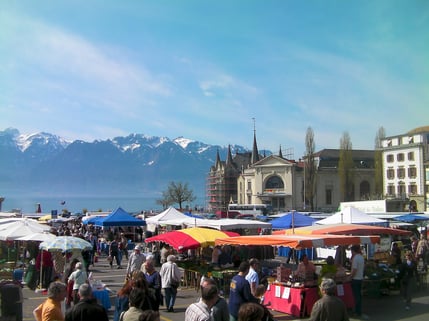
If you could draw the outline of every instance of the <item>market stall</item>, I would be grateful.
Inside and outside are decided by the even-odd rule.
[[[269,306],[271,309],[301,317],[309,315],[315,302],[319,299],[318,282],[314,279],[300,279],[290,268],[283,266],[277,267],[276,279],[271,281],[264,296],[264,304]],[[339,245],[361,244],[376,243],[380,241],[379,235],[367,236],[335,235],[263,235],[261,236],[245,236],[225,238],[216,240],[215,244],[244,245],[258,245],[287,246],[296,249],[320,247]],[[338,282],[337,287],[338,296],[343,300],[348,307],[352,307],[354,302],[350,284],[346,274],[341,280],[344,282]]]
[[[221,231],[213,229],[197,227],[172,231],[161,234],[145,239],[145,243],[161,242],[166,243],[173,247],[178,252],[183,254],[176,263],[184,270],[184,286],[198,288],[201,276],[210,274],[209,273],[216,268],[210,265],[210,261],[200,255],[198,257],[191,257],[187,255],[188,250],[194,250],[206,248],[215,245],[215,240],[219,238],[240,236],[238,233],[226,231]]]

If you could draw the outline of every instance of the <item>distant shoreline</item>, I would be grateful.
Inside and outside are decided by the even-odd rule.
[[[22,213],[36,213],[38,204],[40,203],[42,213],[46,214],[50,214],[52,210],[57,210],[59,214],[65,209],[72,213],[82,212],[85,209],[89,211],[112,211],[120,207],[128,212],[133,213],[152,210],[157,212],[163,208],[155,202],[159,197],[120,196],[115,197],[113,196],[74,196],[61,198],[57,196],[51,196],[47,197],[30,195],[23,195],[21,196],[3,196],[5,199],[2,205],[2,212],[9,212],[15,209],[20,209]],[[188,204],[191,208],[204,206],[204,198],[198,198],[193,204]]]

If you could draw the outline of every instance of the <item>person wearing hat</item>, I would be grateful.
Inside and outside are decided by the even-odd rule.
[[[75,267],[75,271],[69,276],[68,281],[69,282],[73,281],[73,290],[72,295],[73,299],[73,303],[76,304],[79,302],[78,290],[80,286],[88,281],[88,276],[86,271],[84,270],[81,262],[77,262]]]
[[[332,279],[328,278],[323,280],[320,286],[320,290],[322,294],[322,298],[317,301],[313,306],[310,317],[309,321],[350,321],[347,313],[347,308],[344,302],[339,298],[335,295],[336,291],[336,282]]]
[[[127,271],[127,276],[130,277],[132,273],[136,270],[140,271],[142,265],[145,261],[145,256],[141,251],[141,247],[140,245],[136,245],[134,249],[133,253],[130,254],[128,261],[127,268],[126,273]]]
[[[180,271],[176,263],[175,264],[176,258],[174,255],[169,255],[166,262],[162,265],[159,273],[161,277],[161,285],[164,290],[165,294],[165,301],[167,312],[174,312],[174,309],[173,309],[176,298],[178,285],[180,282],[181,276]]]

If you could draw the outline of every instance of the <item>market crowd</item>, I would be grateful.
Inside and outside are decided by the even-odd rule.
[[[42,268],[41,285],[47,288],[48,298],[34,310],[34,316],[37,321],[59,320],[76,321],[95,319],[100,320],[108,320],[107,312],[94,298],[88,277],[91,266],[97,263],[97,256],[103,252],[108,256],[110,268],[124,269],[126,280],[116,296],[113,321],[160,321],[159,308],[164,305],[166,312],[173,313],[176,299],[181,280],[181,273],[176,262],[177,254],[167,245],[151,248],[150,254],[146,255],[141,245],[136,245],[130,250],[123,230],[117,228],[104,231],[93,226],[77,223],[60,227],[54,232],[58,235],[73,235],[87,240],[92,244],[92,248],[84,251],[72,251],[68,253],[53,253],[44,250],[36,254],[36,269]],[[275,319],[264,304],[264,296],[267,286],[260,279],[260,261],[256,258],[234,261],[232,252],[216,247],[211,250],[209,262],[214,266],[233,264],[238,267],[238,273],[231,278],[228,301],[223,297],[215,280],[204,276],[200,283],[201,296],[198,301],[189,305],[185,312],[185,321],[269,321]],[[294,272],[294,278],[305,280],[312,280],[319,286],[321,297],[315,304],[311,313],[310,320],[349,321],[348,311],[344,303],[335,294],[335,277],[345,274],[342,262],[337,262],[337,258],[329,257],[321,272],[316,276],[316,268],[306,255],[302,255],[301,260]],[[406,309],[410,309],[414,287],[418,280],[417,267],[418,261],[423,262],[425,270],[429,248],[426,238],[422,237],[420,241],[413,239],[412,249],[403,255],[394,244],[391,253],[400,272],[401,282],[401,291],[406,304]],[[353,312],[358,317],[366,316],[362,313],[362,285],[364,277],[365,261],[359,245],[351,246],[350,273],[352,290],[355,304]],[[62,300],[66,301],[66,311],[61,311]],[[126,265],[121,264],[123,256],[127,258]],[[159,272],[155,267],[160,264]],[[64,262],[69,262],[66,267]]]

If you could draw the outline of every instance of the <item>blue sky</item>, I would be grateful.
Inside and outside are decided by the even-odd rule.
[[[42,131],[53,133],[70,140],[79,139],[90,141],[137,133],[174,138],[181,136],[211,144],[239,144],[251,149],[254,117],[259,148],[277,153],[280,145],[285,149],[293,147],[295,160],[304,155],[306,129],[311,125],[315,134],[316,149],[338,148],[342,134],[348,131],[354,149],[372,149],[378,127],[383,126],[388,136],[400,134],[429,123],[429,2],[425,0],[315,1],[222,1],[136,1],[10,1],[0,2],[0,130],[13,127],[26,134]]]

